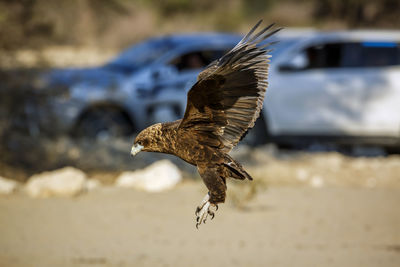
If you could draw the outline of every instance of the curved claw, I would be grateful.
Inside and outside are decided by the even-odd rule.
[[[211,220],[215,217],[215,213],[213,212],[211,212],[207,213],[211,216]]]
[[[195,212],[196,218],[196,228],[198,229],[200,224],[204,223],[205,224],[209,215],[211,218],[211,220],[214,219],[215,215],[215,213],[218,209],[218,205],[210,202],[209,199],[209,195],[207,194],[205,198],[203,200],[200,206],[196,208]],[[210,208],[215,206],[215,211]]]

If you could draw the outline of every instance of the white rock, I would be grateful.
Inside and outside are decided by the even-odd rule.
[[[296,170],[296,178],[301,181],[303,182],[307,180],[309,178],[309,174],[307,170],[303,168],[300,168]]]
[[[311,182],[310,183],[312,187],[320,188],[321,187],[324,185],[324,181],[322,177],[317,175],[315,175],[311,178]]]
[[[179,169],[171,162],[168,160],[160,160],[147,167],[144,169],[132,172],[124,172],[117,178],[116,182],[116,186],[133,188],[149,192],[159,192],[173,188],[174,186],[182,180],[182,176]]]
[[[88,179],[86,182],[85,187],[86,191],[92,191],[101,186],[101,182],[99,180],[95,179]]]
[[[25,187],[25,192],[32,197],[44,198],[54,196],[61,196],[65,197],[77,195],[86,189],[86,174],[82,172],[82,171],[72,167],[66,167],[61,169],[57,170],[34,175],[30,177]]]
[[[14,192],[17,188],[19,185],[19,183],[15,181],[8,179],[5,178],[0,176],[0,194],[10,194]]]

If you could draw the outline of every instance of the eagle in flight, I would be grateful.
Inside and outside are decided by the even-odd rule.
[[[236,46],[221,58],[213,62],[203,71],[198,75],[198,79],[188,93],[186,110],[183,119],[172,122],[154,124],[138,134],[130,151],[133,156],[141,151],[158,152],[172,154],[197,167],[199,173],[209,191],[196,210],[196,227],[205,222],[209,214],[213,218],[219,204],[225,201],[227,187],[225,182],[228,178],[253,180],[243,167],[228,154],[254,125],[262,108],[267,85],[267,81],[269,62],[268,48],[273,42],[260,45],[263,41],[280,30],[281,28],[272,29],[274,24],[268,26],[255,34],[255,32],[262,21],[261,19]]]

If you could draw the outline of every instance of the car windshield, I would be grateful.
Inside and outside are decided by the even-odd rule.
[[[149,64],[153,62],[164,54],[172,48],[172,43],[166,38],[154,38],[143,42],[142,42],[130,48],[123,52],[112,61],[106,65],[106,67],[119,68],[130,70],[134,70],[138,68]]]

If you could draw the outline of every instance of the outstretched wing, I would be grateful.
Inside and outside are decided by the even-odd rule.
[[[259,46],[261,42],[281,29],[271,30],[273,23],[258,33],[254,33],[262,21],[259,21],[243,39],[229,52],[218,60],[210,64],[207,69],[200,73],[197,82],[188,93],[188,99],[185,114],[179,127],[191,130],[199,141],[207,145],[220,148],[227,153],[237,144],[248,129],[253,127],[262,107],[267,86],[267,81],[269,62],[268,48],[272,43]]]

